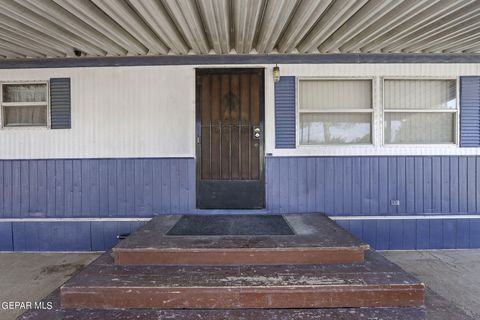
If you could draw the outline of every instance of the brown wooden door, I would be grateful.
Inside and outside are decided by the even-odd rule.
[[[196,126],[197,142],[197,207],[208,209],[220,208],[226,209],[264,208],[264,176],[263,172],[264,150],[264,96],[263,69],[198,69],[196,74],[197,104]]]

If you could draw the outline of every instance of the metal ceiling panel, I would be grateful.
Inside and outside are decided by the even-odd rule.
[[[282,53],[291,54],[324,53],[418,53],[437,54],[441,53],[480,54],[480,0],[81,0],[1,0],[0,5],[0,59],[57,58],[79,56],[103,57],[110,56],[213,54],[261,54]]]

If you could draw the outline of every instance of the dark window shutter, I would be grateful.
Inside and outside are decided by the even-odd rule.
[[[296,91],[295,76],[282,76],[279,81],[275,84],[275,144],[276,148],[296,148],[296,112],[295,108],[296,100]]]
[[[71,91],[70,78],[51,78],[50,81],[50,102],[51,124],[51,129],[67,129],[71,128]]]
[[[480,76],[468,76],[466,77],[461,77],[460,82],[460,143],[461,147],[480,147]]]

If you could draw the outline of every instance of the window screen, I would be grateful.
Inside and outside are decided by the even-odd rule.
[[[372,144],[372,82],[368,80],[299,80],[299,124],[300,145],[334,145],[357,144]]]
[[[36,83],[32,84],[2,84],[2,100],[1,104],[2,110],[3,126],[7,127],[32,126],[47,126],[48,93],[47,84],[45,83]]]

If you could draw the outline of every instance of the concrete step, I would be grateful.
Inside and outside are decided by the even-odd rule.
[[[364,251],[370,247],[361,242],[323,214],[289,214],[283,215],[166,215],[158,216],[113,248],[115,263],[123,265],[263,265],[348,263],[364,262]]]
[[[424,285],[397,266],[376,253],[368,250],[364,263],[356,264],[302,265],[210,266],[124,266],[115,264],[109,254],[105,254],[66,283],[61,289],[61,300],[64,308],[111,309],[122,308],[202,309],[232,309],[311,308],[383,307],[420,306],[424,301]]]

